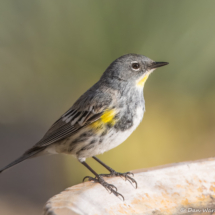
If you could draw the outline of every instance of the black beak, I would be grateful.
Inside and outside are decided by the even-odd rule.
[[[149,66],[151,70],[152,69],[156,69],[156,68],[164,66],[170,64],[167,62],[154,62]]]

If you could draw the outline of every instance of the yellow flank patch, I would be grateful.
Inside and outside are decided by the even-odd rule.
[[[116,113],[115,109],[108,109],[110,110],[106,110],[100,118],[101,119],[99,119],[90,125],[92,128],[97,129],[101,129],[102,132],[105,124],[109,124],[113,126],[115,123],[114,116],[115,118]]]
[[[143,87],[145,83],[148,78],[149,74],[146,75],[141,79],[137,82],[137,86]]]
[[[113,109],[109,110],[106,110],[101,117],[102,122],[105,123],[111,123],[112,122],[114,117],[115,117],[116,113],[117,112]]]

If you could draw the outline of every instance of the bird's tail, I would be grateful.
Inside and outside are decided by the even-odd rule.
[[[4,168],[0,169],[0,173],[1,173],[5,170],[23,161],[36,155],[40,152],[44,150],[44,148],[35,148],[37,147],[33,148],[35,147],[32,148],[24,153],[22,156],[17,159],[6,166]]]

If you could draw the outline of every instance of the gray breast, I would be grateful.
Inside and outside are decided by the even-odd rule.
[[[119,103],[120,103],[119,107],[121,111],[120,111],[116,117],[117,118],[117,122],[114,126],[114,128],[118,131],[124,131],[131,128],[131,127],[135,125],[133,124],[137,121],[135,120],[138,116],[138,109],[142,109],[144,113],[145,109],[145,104],[143,95],[139,92],[135,90],[136,91],[131,91],[126,95],[120,99]]]

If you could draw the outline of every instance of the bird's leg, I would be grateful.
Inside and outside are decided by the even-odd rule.
[[[95,175],[95,178],[94,178],[90,176],[88,176],[84,177],[83,182],[86,179],[90,180],[88,181],[93,181],[99,183],[104,187],[106,188],[106,190],[110,192],[111,193],[112,193],[117,196],[121,196],[124,201],[124,199],[123,195],[121,195],[121,194],[117,192],[117,188],[113,185],[112,184],[108,184],[108,183],[104,181],[103,177],[95,172],[84,160],[83,162],[81,162],[83,165]]]
[[[117,176],[123,177],[124,179],[129,181],[131,184],[134,183],[137,189],[137,184],[136,180],[135,180],[130,176],[129,175],[135,176],[134,175],[132,172],[121,173],[117,172],[110,167],[108,166],[99,159],[97,157],[93,156],[94,159],[98,162],[110,172],[110,174],[100,174],[100,176],[108,177]]]

